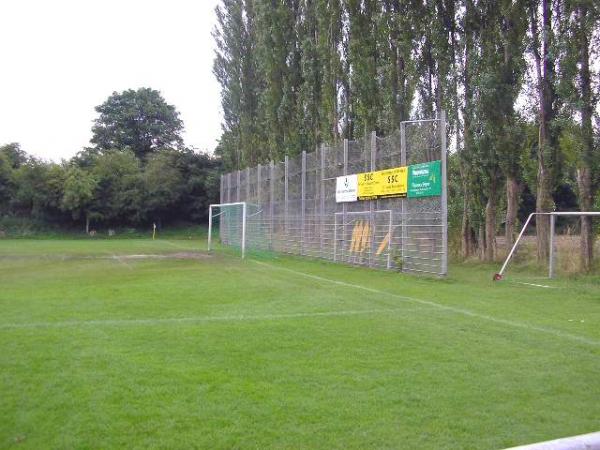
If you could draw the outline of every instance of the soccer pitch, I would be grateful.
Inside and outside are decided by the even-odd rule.
[[[205,254],[203,242],[182,240],[47,240],[1,240],[0,249],[0,448],[390,448],[500,448],[600,430],[600,279],[594,278],[538,282],[550,288],[490,280],[497,267],[452,266],[447,279],[423,278],[289,257],[257,256],[243,260],[223,253]]]

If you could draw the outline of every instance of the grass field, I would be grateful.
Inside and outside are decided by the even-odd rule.
[[[242,260],[227,254],[206,255],[203,242],[192,240],[49,241],[0,240],[0,448],[390,448],[498,448],[600,430],[600,279],[591,277],[539,283],[552,287],[543,288],[506,281],[493,284],[491,276],[498,267],[452,266],[448,279],[421,278],[287,257],[263,256]]]

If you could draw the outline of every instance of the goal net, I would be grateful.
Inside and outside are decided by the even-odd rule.
[[[215,242],[240,249],[243,258],[245,255],[247,206],[245,202],[238,202],[234,203],[212,204],[209,207],[208,246],[208,252],[214,250]]]
[[[582,259],[582,246],[585,246],[584,241],[585,234],[581,232],[582,224],[582,218],[586,218],[592,232],[592,252],[597,258],[600,253],[600,243],[599,239],[594,239],[600,230],[600,212],[551,212],[549,213],[533,213],[529,215],[513,246],[509,250],[506,258],[499,272],[493,276],[496,281],[503,279],[509,269],[522,266],[537,260],[537,232],[538,224],[541,219],[547,220],[549,225],[549,232],[548,247],[546,252],[547,258],[542,263],[541,268],[546,269],[548,278],[553,278],[557,275],[566,274],[572,274],[586,271]],[[598,265],[596,262],[592,267],[587,267],[587,271],[597,269]]]
[[[217,243],[221,245],[237,249],[240,253],[244,258],[249,247],[248,243],[252,243],[252,248],[257,249],[261,249],[266,243],[268,238],[265,234],[262,218],[262,209],[257,205],[245,202],[233,202],[235,203],[211,204],[209,210],[208,251],[214,250]]]

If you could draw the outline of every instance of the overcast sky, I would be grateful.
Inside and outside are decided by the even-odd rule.
[[[211,33],[215,23],[214,9],[219,0],[0,0],[0,145],[11,142],[19,142],[24,150],[37,156],[58,161],[72,156],[83,147],[89,145],[92,122],[96,116],[94,107],[100,104],[113,92],[131,88],[150,87],[159,90],[168,103],[173,104],[180,113],[185,125],[185,143],[202,151],[212,151],[220,134],[221,113],[218,84],[212,74],[214,44]]]

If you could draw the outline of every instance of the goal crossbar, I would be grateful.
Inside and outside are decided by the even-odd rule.
[[[554,241],[555,219],[558,216],[573,216],[577,217],[584,216],[596,216],[600,217],[600,211],[585,211],[583,212],[534,212],[529,215],[517,238],[498,273],[493,276],[495,281],[501,280],[508,264],[512,257],[531,220],[535,216],[550,216],[550,228],[549,251],[549,278],[553,278],[554,274]]]

